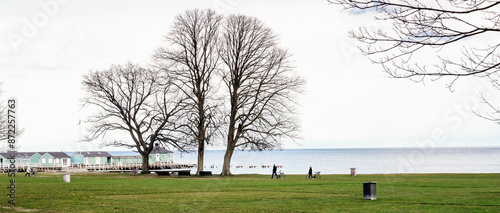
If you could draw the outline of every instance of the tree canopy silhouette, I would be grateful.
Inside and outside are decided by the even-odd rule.
[[[447,76],[453,78],[447,86],[451,87],[458,78],[465,76],[471,76],[486,77],[500,70],[500,41],[491,37],[500,33],[500,2],[489,0],[458,1],[452,0],[418,1],[390,0],[329,0],[329,2],[342,5],[347,9],[366,11],[374,11],[377,21],[391,23],[392,27],[384,29],[372,29],[364,27],[356,31],[351,31],[349,35],[368,45],[360,48],[375,63],[381,64],[385,72],[395,78],[407,78],[417,81],[422,81],[428,76],[435,79]],[[427,55],[432,54],[439,59],[436,63],[429,64],[419,56],[415,55],[420,52]],[[450,56],[450,53],[459,52],[461,48],[461,56]]]
[[[227,90],[228,110],[225,114],[228,118],[226,131],[227,144],[222,171],[221,175],[231,175],[230,164],[234,149],[242,149],[261,150],[279,147],[283,139],[294,139],[298,138],[300,123],[296,116],[297,95],[302,92],[305,80],[296,74],[290,60],[290,55],[285,49],[278,47],[278,37],[258,19],[242,15],[230,15],[225,21],[221,39],[221,48],[219,52],[223,64],[222,73],[222,78]]]
[[[187,98],[185,102],[186,106],[181,113],[183,114],[180,118],[183,124],[181,129],[185,136],[183,140],[192,142],[196,144],[198,152],[197,174],[204,169],[204,155],[205,145],[210,142],[219,127],[220,107],[220,100],[217,99],[216,92],[219,86],[214,84],[214,76],[219,64],[217,48],[219,35],[219,26],[222,21],[222,16],[218,15],[212,10],[199,10],[189,10],[182,14],[176,17],[173,25],[169,33],[166,37],[167,45],[158,49],[154,55],[155,62],[162,70],[166,72],[173,86],[177,88]]]
[[[135,64],[129,63],[125,65],[114,65],[107,69],[99,71],[92,71],[84,77],[82,84],[87,94],[82,101],[86,105],[94,106],[98,109],[95,114],[88,117],[88,121],[92,124],[84,140],[90,141],[104,136],[111,131],[117,131],[126,133],[130,136],[129,140],[116,139],[102,144],[106,146],[124,147],[134,149],[143,157],[142,173],[149,173],[149,155],[157,143],[173,147],[182,150],[189,145],[180,140],[176,140],[176,116],[182,109],[182,100],[177,97],[175,91],[161,73],[157,70],[143,68]]]

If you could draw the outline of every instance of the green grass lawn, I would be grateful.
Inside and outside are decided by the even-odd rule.
[[[346,175],[323,175],[321,179],[306,179],[304,175],[287,175],[285,180],[270,179],[270,175],[240,175],[229,177],[173,177],[159,178],[155,175],[133,176],[129,173],[114,174],[102,173],[85,173],[71,174],[71,183],[63,183],[62,173],[40,173],[35,177],[29,178],[20,173],[16,180],[16,208],[12,209],[7,196],[1,196],[0,212],[24,211],[43,212],[222,212],[385,212],[500,212],[500,174],[422,174],[400,175],[360,175],[353,177]],[[363,200],[363,182],[377,181],[377,200]],[[0,186],[4,185],[4,195],[8,194],[9,178],[6,174],[0,174]]]

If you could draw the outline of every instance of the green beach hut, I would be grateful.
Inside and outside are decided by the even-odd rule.
[[[44,167],[67,167],[71,165],[71,157],[66,154],[67,153],[61,152],[45,152],[44,154],[40,156],[40,165]]]
[[[18,152],[16,153],[15,154],[15,162],[16,168],[25,168],[29,166],[31,167],[35,167],[39,166],[39,159],[41,155],[39,153],[35,152]],[[0,164],[1,168],[6,169],[10,166],[10,157],[11,153],[0,153]]]
[[[9,166],[10,166],[9,155],[6,153],[0,153],[0,166],[2,169],[3,170],[8,170]]]
[[[169,164],[174,162],[173,156],[173,152],[157,145],[153,148],[153,149],[149,156],[149,161],[150,165],[164,165]],[[128,164],[142,164],[142,158],[140,155],[136,154],[137,155],[117,156],[113,156],[112,158],[113,160],[113,164],[120,166],[122,166]]]
[[[76,152],[71,155],[71,161],[74,163],[78,163],[86,165],[93,165],[112,164],[113,162],[112,155],[105,151],[78,151],[80,152]]]
[[[149,161],[151,163],[156,163],[160,162],[167,163],[173,163],[173,152],[164,148],[159,146],[155,146],[150,154]]]

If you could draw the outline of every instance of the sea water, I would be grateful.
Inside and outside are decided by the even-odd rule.
[[[281,166],[280,170],[287,174],[306,174],[311,165],[314,171],[319,171],[323,174],[349,174],[352,168],[356,168],[357,174],[426,173],[500,173],[500,147],[475,147],[445,148],[428,147],[424,148],[363,148],[341,149],[295,149],[264,151],[235,151],[231,163],[231,174],[271,174],[273,164]],[[216,174],[222,171],[223,160],[225,151],[219,150],[206,150],[203,170],[208,170]],[[186,153],[174,152],[174,161],[179,162],[196,164],[197,152]]]
[[[429,147],[425,148],[368,148],[336,149],[294,149],[263,151],[235,151],[231,163],[231,174],[271,174],[273,164],[280,166],[279,170],[289,174],[305,174],[311,165],[314,171],[319,171],[323,174],[350,174],[351,168],[355,168],[358,174],[383,174],[406,173],[500,173],[500,147],[466,147],[444,148]],[[221,150],[206,150],[203,170],[208,170],[216,174],[222,172],[223,159],[225,151]],[[197,152],[183,153],[176,151],[174,155],[174,162],[197,164]],[[138,152],[122,151],[109,151],[113,155],[138,155]]]

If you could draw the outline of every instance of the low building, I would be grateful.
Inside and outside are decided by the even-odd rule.
[[[166,150],[166,149],[159,146],[155,146],[150,154],[150,157],[149,162],[151,163],[160,162],[173,163],[173,152],[169,150]]]
[[[113,164],[113,162],[112,155],[105,151],[79,151],[81,152],[76,152],[72,154],[71,155],[71,162],[86,165],[96,165],[109,164]]]
[[[63,152],[45,152],[44,154],[40,156],[40,163],[39,163],[41,167],[69,167],[71,164],[71,157],[65,153]]]
[[[155,146],[151,152],[149,156],[149,164],[155,165],[156,164],[170,164],[174,162],[173,157],[173,152],[159,146]],[[130,164],[142,164],[142,156],[140,155],[130,155],[126,156],[112,156],[113,162],[113,164],[121,166],[121,165]]]
[[[37,152],[19,152],[15,153],[15,161],[16,168],[20,169],[24,169],[28,167],[38,167],[39,165],[39,159],[41,155]],[[9,169],[8,168],[11,164],[10,160],[12,153],[0,153],[0,167],[5,170],[5,169]]]
[[[123,168],[133,168],[142,166],[142,156],[138,155],[117,156],[113,156],[109,153],[105,151],[79,151],[72,154],[70,156],[63,152],[17,152],[15,155],[15,164],[17,169],[26,169],[28,166],[32,168],[37,167],[50,170],[57,170],[69,167],[75,165],[84,165],[91,168],[96,169]],[[174,163],[173,152],[157,145],[153,149],[149,156],[149,166],[153,168],[167,168]],[[0,170],[8,170],[11,165],[10,160],[11,153],[0,153]]]

